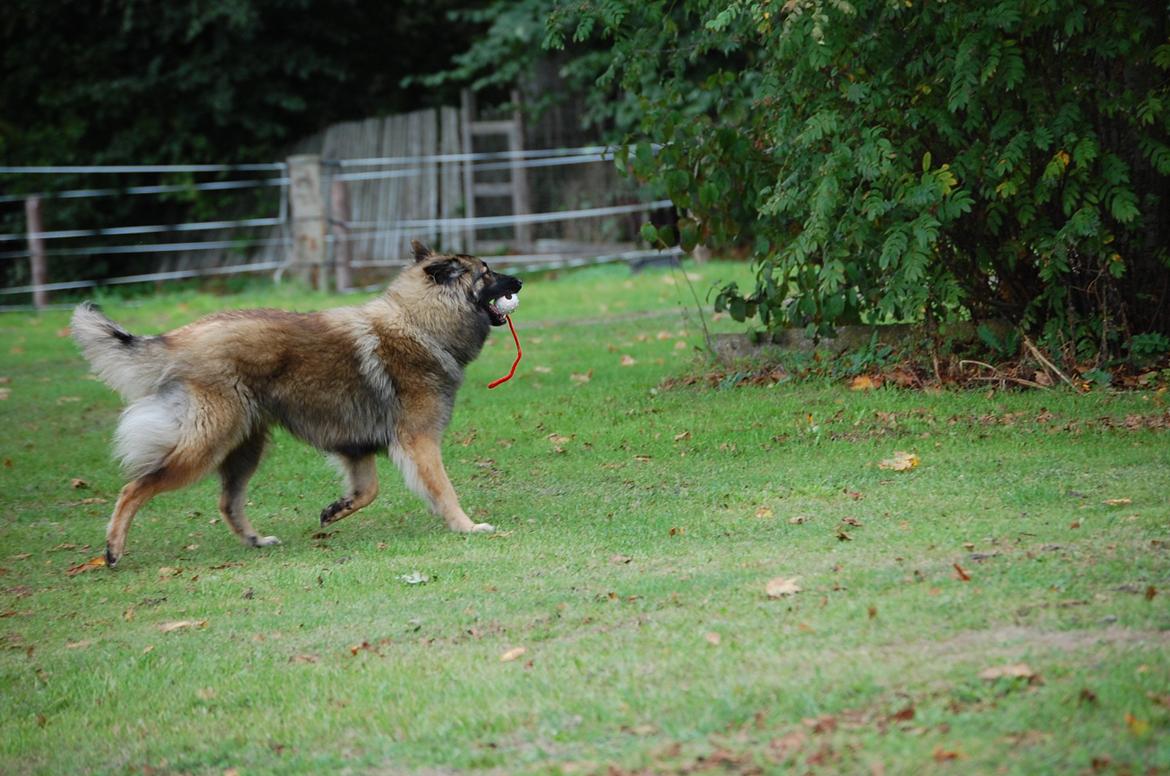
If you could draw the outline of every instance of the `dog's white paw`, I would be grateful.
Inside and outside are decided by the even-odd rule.
[[[472,525],[471,532],[474,533],[490,533],[495,531],[495,527],[490,524],[486,523],[477,523]]]
[[[278,545],[282,544],[278,537],[274,536],[266,536],[264,537],[256,537],[252,546],[259,547]]]

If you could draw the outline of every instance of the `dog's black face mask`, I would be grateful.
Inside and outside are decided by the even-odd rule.
[[[492,272],[487,264],[483,262],[482,267],[483,274],[482,278],[483,284],[478,293],[477,305],[486,312],[493,326],[500,326],[506,323],[506,316],[496,307],[496,301],[502,297],[518,293],[522,286],[522,282],[516,277]]]
[[[506,317],[495,304],[499,298],[519,292],[523,283],[516,277],[493,272],[485,262],[473,256],[462,254],[438,257],[419,241],[412,241],[412,247],[416,263],[421,263],[423,271],[438,285],[464,284],[472,304],[485,315],[492,326],[500,326],[506,323]]]

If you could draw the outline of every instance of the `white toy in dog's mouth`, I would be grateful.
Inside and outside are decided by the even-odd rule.
[[[495,299],[494,305],[499,312],[503,315],[507,315],[514,311],[519,306],[519,301],[518,294],[509,294]]]

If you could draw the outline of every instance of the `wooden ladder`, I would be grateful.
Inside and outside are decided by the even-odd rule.
[[[476,200],[488,198],[511,198],[511,214],[525,215],[530,213],[528,181],[522,159],[513,158],[509,168],[510,180],[501,182],[476,182],[475,162],[469,160],[463,164],[463,178],[465,197],[465,218],[475,218],[477,210]],[[518,152],[524,150],[524,140],[519,91],[513,90],[511,96],[514,108],[510,119],[496,120],[477,120],[475,95],[468,89],[463,89],[461,96],[463,118],[462,125],[462,144],[464,153],[475,153],[476,139],[492,136],[506,137],[509,152]],[[530,224],[514,224],[513,229],[514,239],[509,247],[522,253],[530,250],[532,245],[532,230]],[[475,227],[468,226],[464,232],[464,249],[470,253],[475,253]]]

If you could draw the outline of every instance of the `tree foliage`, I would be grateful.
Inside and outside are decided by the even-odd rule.
[[[343,0],[172,0],[160,3],[141,0],[9,0],[0,16],[0,163],[17,166],[46,165],[238,163],[281,161],[291,145],[336,122],[459,102],[456,87],[403,86],[405,77],[445,66],[468,42],[477,25],[448,20],[444,12],[464,0],[400,0],[394,3]],[[199,194],[192,189],[159,197],[54,200],[45,210],[46,229],[182,222],[276,211],[276,188]],[[53,264],[54,280],[148,271],[157,258],[145,254],[119,257],[57,257]],[[0,176],[0,188],[7,194],[111,186],[108,176]],[[191,183],[191,174],[120,176],[114,185]],[[0,208],[0,232],[15,233],[25,229],[20,201]],[[23,262],[2,262],[0,276],[8,283],[28,282]]]
[[[169,163],[273,161],[289,143],[335,122],[452,101],[452,92],[400,85],[405,76],[442,67],[467,43],[475,26],[448,22],[444,13],[456,0],[378,3],[349,0],[174,0],[165,4],[135,0],[11,0],[0,17],[0,59],[5,77],[0,80],[0,158],[11,164]]]
[[[618,161],[633,173],[664,187],[685,217],[674,228],[645,230],[661,243],[750,244],[759,270],[755,289],[724,288],[716,302],[740,320],[755,316],[768,328],[797,325],[822,331],[850,322],[975,316],[1006,317],[1026,330],[1043,335],[1069,359],[1116,354],[1133,334],[1170,345],[1170,20],[1168,3],[1095,0],[998,0],[988,3],[924,3],[908,0],[684,0],[669,3],[616,0],[523,0],[529,14],[547,18],[544,46],[575,55],[563,70],[609,101],[592,101],[595,114],[641,145]]]

